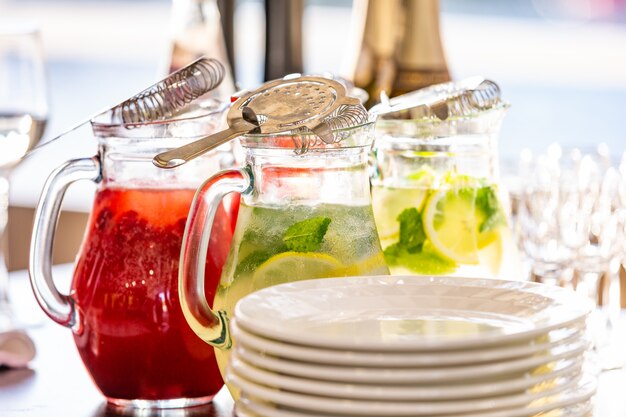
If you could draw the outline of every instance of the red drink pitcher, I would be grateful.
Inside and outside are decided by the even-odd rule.
[[[122,406],[158,408],[184,407],[209,402],[223,385],[212,348],[199,339],[186,322],[180,307],[178,292],[178,264],[187,215],[196,190],[204,178],[232,164],[233,158],[229,149],[214,151],[176,170],[162,170],[153,166],[151,160],[158,153],[213,133],[221,122],[224,108],[220,106],[213,109],[198,109],[178,119],[130,126],[91,123],[99,144],[99,153],[92,158],[72,160],[59,167],[47,181],[37,208],[30,257],[31,282],[39,304],[49,317],[72,330],[78,351],[94,382],[109,402]],[[78,257],[69,294],[63,294],[54,286],[51,273],[52,241],[63,196],[70,183],[82,179],[94,181],[98,187],[91,215]],[[219,208],[206,262],[207,299],[212,300],[229,249],[233,231],[231,213],[236,207],[230,205]]]

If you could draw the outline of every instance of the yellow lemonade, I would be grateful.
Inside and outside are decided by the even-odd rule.
[[[516,279],[521,272],[517,253],[508,224],[507,217],[500,201],[497,185],[478,178],[450,173],[438,178],[432,170],[419,171],[401,187],[391,187],[384,184],[375,184],[372,191],[374,213],[386,261],[392,274],[455,275],[459,276]]]

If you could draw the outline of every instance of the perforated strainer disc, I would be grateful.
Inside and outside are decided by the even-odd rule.
[[[339,82],[321,77],[299,76],[268,82],[259,88],[240,97],[232,106],[227,115],[227,121],[229,128],[179,148],[162,153],[156,156],[153,161],[158,167],[171,168],[178,166],[236,137],[246,133],[272,134],[288,132],[305,128],[311,130],[325,142],[330,143],[334,142],[332,116],[341,106],[362,107],[358,99],[346,96],[345,87]]]

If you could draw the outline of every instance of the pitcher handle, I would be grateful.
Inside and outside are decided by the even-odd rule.
[[[68,327],[72,327],[78,323],[73,301],[68,295],[63,294],[57,289],[52,276],[52,259],[54,236],[58,221],[63,198],[69,186],[74,182],[80,180],[90,180],[97,183],[101,180],[100,160],[96,157],[68,161],[53,171],[46,181],[36,209],[29,256],[29,272],[31,285],[36,298],[43,311],[55,322]]]
[[[179,295],[181,304],[186,320],[197,335],[207,343],[222,349],[230,347],[230,338],[228,334],[228,319],[224,312],[212,310],[205,295],[205,266],[210,238],[214,219],[222,199],[228,194],[233,192],[244,194],[251,192],[253,182],[251,172],[246,168],[221,171],[204,182],[195,194],[187,220],[182,244],[179,271]]]

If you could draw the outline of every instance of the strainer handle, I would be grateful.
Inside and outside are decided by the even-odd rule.
[[[183,312],[188,323],[197,335],[207,343],[219,348],[229,348],[231,343],[228,327],[228,318],[225,312],[212,310],[205,294],[205,266],[214,220],[223,198],[228,194],[233,192],[243,194],[250,192],[252,183],[251,176],[248,170],[244,168],[221,171],[203,183],[194,196],[185,229],[181,251],[179,270],[179,296]]]
[[[217,132],[205,137],[177,148],[160,153],[153,158],[153,164],[158,167],[167,169],[177,167],[217,147],[236,137],[240,136],[252,130],[255,126],[242,120],[239,120],[227,129]]]
[[[57,168],[48,178],[45,184],[35,212],[29,257],[29,272],[32,289],[40,306],[49,317],[59,324],[69,327],[73,327],[79,323],[73,301],[71,297],[60,292],[53,281],[52,272],[52,260],[54,236],[64,195],[70,185],[79,180],[90,180],[94,182],[100,182],[101,178],[100,162],[98,157],[71,160]]]

